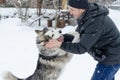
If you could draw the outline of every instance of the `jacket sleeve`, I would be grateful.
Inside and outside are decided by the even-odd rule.
[[[95,46],[95,43],[99,40],[103,33],[103,29],[102,29],[95,25],[91,25],[93,26],[89,26],[85,31],[80,38],[80,42],[78,43],[67,42],[63,42],[60,48],[64,50],[69,52],[78,54],[82,54],[90,50],[90,49],[94,44]]]
[[[64,37],[64,42],[72,42],[74,38],[74,36],[69,34],[65,34],[63,35]]]

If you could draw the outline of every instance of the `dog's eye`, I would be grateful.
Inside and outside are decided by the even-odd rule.
[[[61,29],[60,31],[59,29],[59,33],[62,33]]]
[[[52,38],[54,35],[55,34],[52,34]]]

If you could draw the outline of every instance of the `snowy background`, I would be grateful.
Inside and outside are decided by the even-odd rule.
[[[5,19],[1,19],[0,22],[0,80],[4,80],[2,78],[4,72],[6,71],[10,71],[15,75],[18,77],[23,78],[27,77],[33,73],[36,67],[36,65],[38,57],[38,53],[39,53],[35,43],[35,37],[37,36],[34,30],[38,28],[36,27],[32,27],[21,25],[21,23],[20,19],[16,18],[9,18]],[[58,80],[90,80],[90,79],[92,75],[97,62],[93,60],[93,58],[87,54],[82,54],[84,55],[74,55],[74,56],[70,63],[68,63],[63,72],[63,73]],[[110,10],[110,14],[109,15],[113,20],[120,30],[120,11],[114,10]],[[8,11],[1,9],[0,9],[0,14],[5,15],[10,15],[14,12],[7,10]],[[71,26],[66,26],[68,27],[63,28],[63,32],[67,32],[76,28]],[[120,80],[120,70],[116,75],[116,80]],[[39,29],[42,29],[44,27],[39,27]]]

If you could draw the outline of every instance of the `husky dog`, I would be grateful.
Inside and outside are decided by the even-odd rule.
[[[18,78],[11,73],[9,71],[4,77],[5,80],[57,80],[60,74],[67,63],[71,60],[72,56],[72,54],[60,49],[60,48],[47,49],[45,46],[45,43],[51,39],[57,39],[59,41],[63,41],[63,36],[61,32],[61,30],[51,29],[44,28],[43,30],[38,30],[34,31],[37,33],[36,43],[40,53],[39,52],[39,56],[36,69],[34,73],[30,76],[28,78],[22,79]],[[74,36],[74,38],[72,42],[78,42],[79,40],[79,34],[76,32],[69,34]]]

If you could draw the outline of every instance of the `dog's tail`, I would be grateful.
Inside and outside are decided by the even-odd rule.
[[[10,72],[5,72],[3,75],[3,80],[21,80],[23,79],[19,79],[16,77]]]

